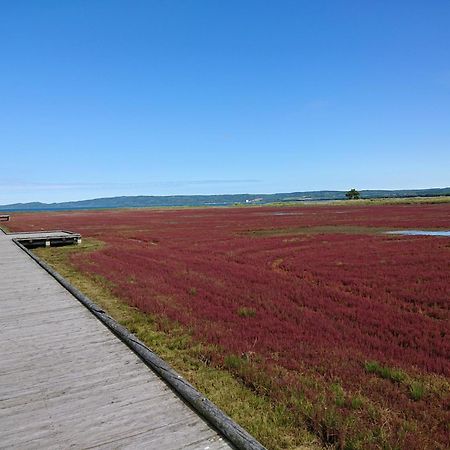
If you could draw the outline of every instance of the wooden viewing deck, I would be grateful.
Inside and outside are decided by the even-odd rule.
[[[0,230],[0,448],[34,449],[99,448],[192,449],[221,449],[234,447],[181,399],[143,360],[148,354],[158,362],[158,358],[134,338],[128,340],[135,343],[141,358],[129,348],[126,332],[119,338],[97,319],[104,311],[87,308],[53,276],[13,240],[22,240],[29,246],[77,242],[80,236],[67,232],[5,234]],[[263,448],[243,430],[228,419],[218,410],[160,360],[156,367],[173,379],[172,385],[181,384],[181,391],[188,391],[187,398],[194,396],[200,407],[219,415],[218,428],[231,429],[231,441],[237,432],[237,446],[250,449]],[[106,324],[120,335],[121,327],[108,318],[112,324]]]
[[[50,231],[41,232],[37,231],[29,232],[19,232],[6,234],[9,239],[18,241],[27,248],[32,248],[46,246],[57,246],[75,244],[81,243],[81,236],[80,234],[62,230]]]

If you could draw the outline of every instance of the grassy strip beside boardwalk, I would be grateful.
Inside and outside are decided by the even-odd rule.
[[[85,239],[81,246],[73,247],[41,248],[34,250],[36,254],[52,266],[63,276],[100,306],[119,323],[127,328],[160,356],[169,363],[200,391],[239,424],[245,428],[266,446],[271,449],[317,449],[321,448],[317,438],[308,431],[305,424],[305,429],[298,428],[298,419],[292,416],[286,408],[276,405],[264,396],[256,394],[228,371],[210,366],[207,355],[209,351],[205,345],[194,343],[185,329],[163,318],[157,318],[139,311],[123,302],[111,292],[110,283],[100,276],[80,272],[70,262],[70,255],[79,251],[88,252],[100,249],[104,243],[91,239]]]

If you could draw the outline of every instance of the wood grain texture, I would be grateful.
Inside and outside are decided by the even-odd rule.
[[[222,449],[232,447],[196,413],[190,408],[120,340],[101,323],[62,286],[14,243],[10,234],[0,234],[0,448],[36,449],[97,448],[194,449]]]

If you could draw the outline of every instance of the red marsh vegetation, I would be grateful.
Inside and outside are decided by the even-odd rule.
[[[96,252],[72,254],[72,263],[80,270],[98,274],[110,281],[114,291],[127,303],[143,311],[185,326],[194,339],[207,345],[206,362],[230,371],[256,392],[289,409],[325,442],[341,448],[448,448],[449,422],[450,331],[449,312],[450,288],[450,238],[443,237],[386,235],[383,231],[398,229],[450,229],[450,204],[434,205],[270,207],[248,208],[161,210],[121,210],[16,214],[10,225],[16,229],[69,229],[103,241],[108,244]]]

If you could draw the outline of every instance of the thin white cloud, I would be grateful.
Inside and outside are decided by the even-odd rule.
[[[251,179],[208,179],[204,180],[182,180],[164,181],[142,182],[99,182],[59,183],[29,182],[10,181],[12,182],[0,182],[0,189],[16,192],[21,191],[34,191],[73,190],[96,189],[127,189],[163,187],[177,187],[197,185],[215,185],[248,184],[254,184],[261,183],[261,180]]]

